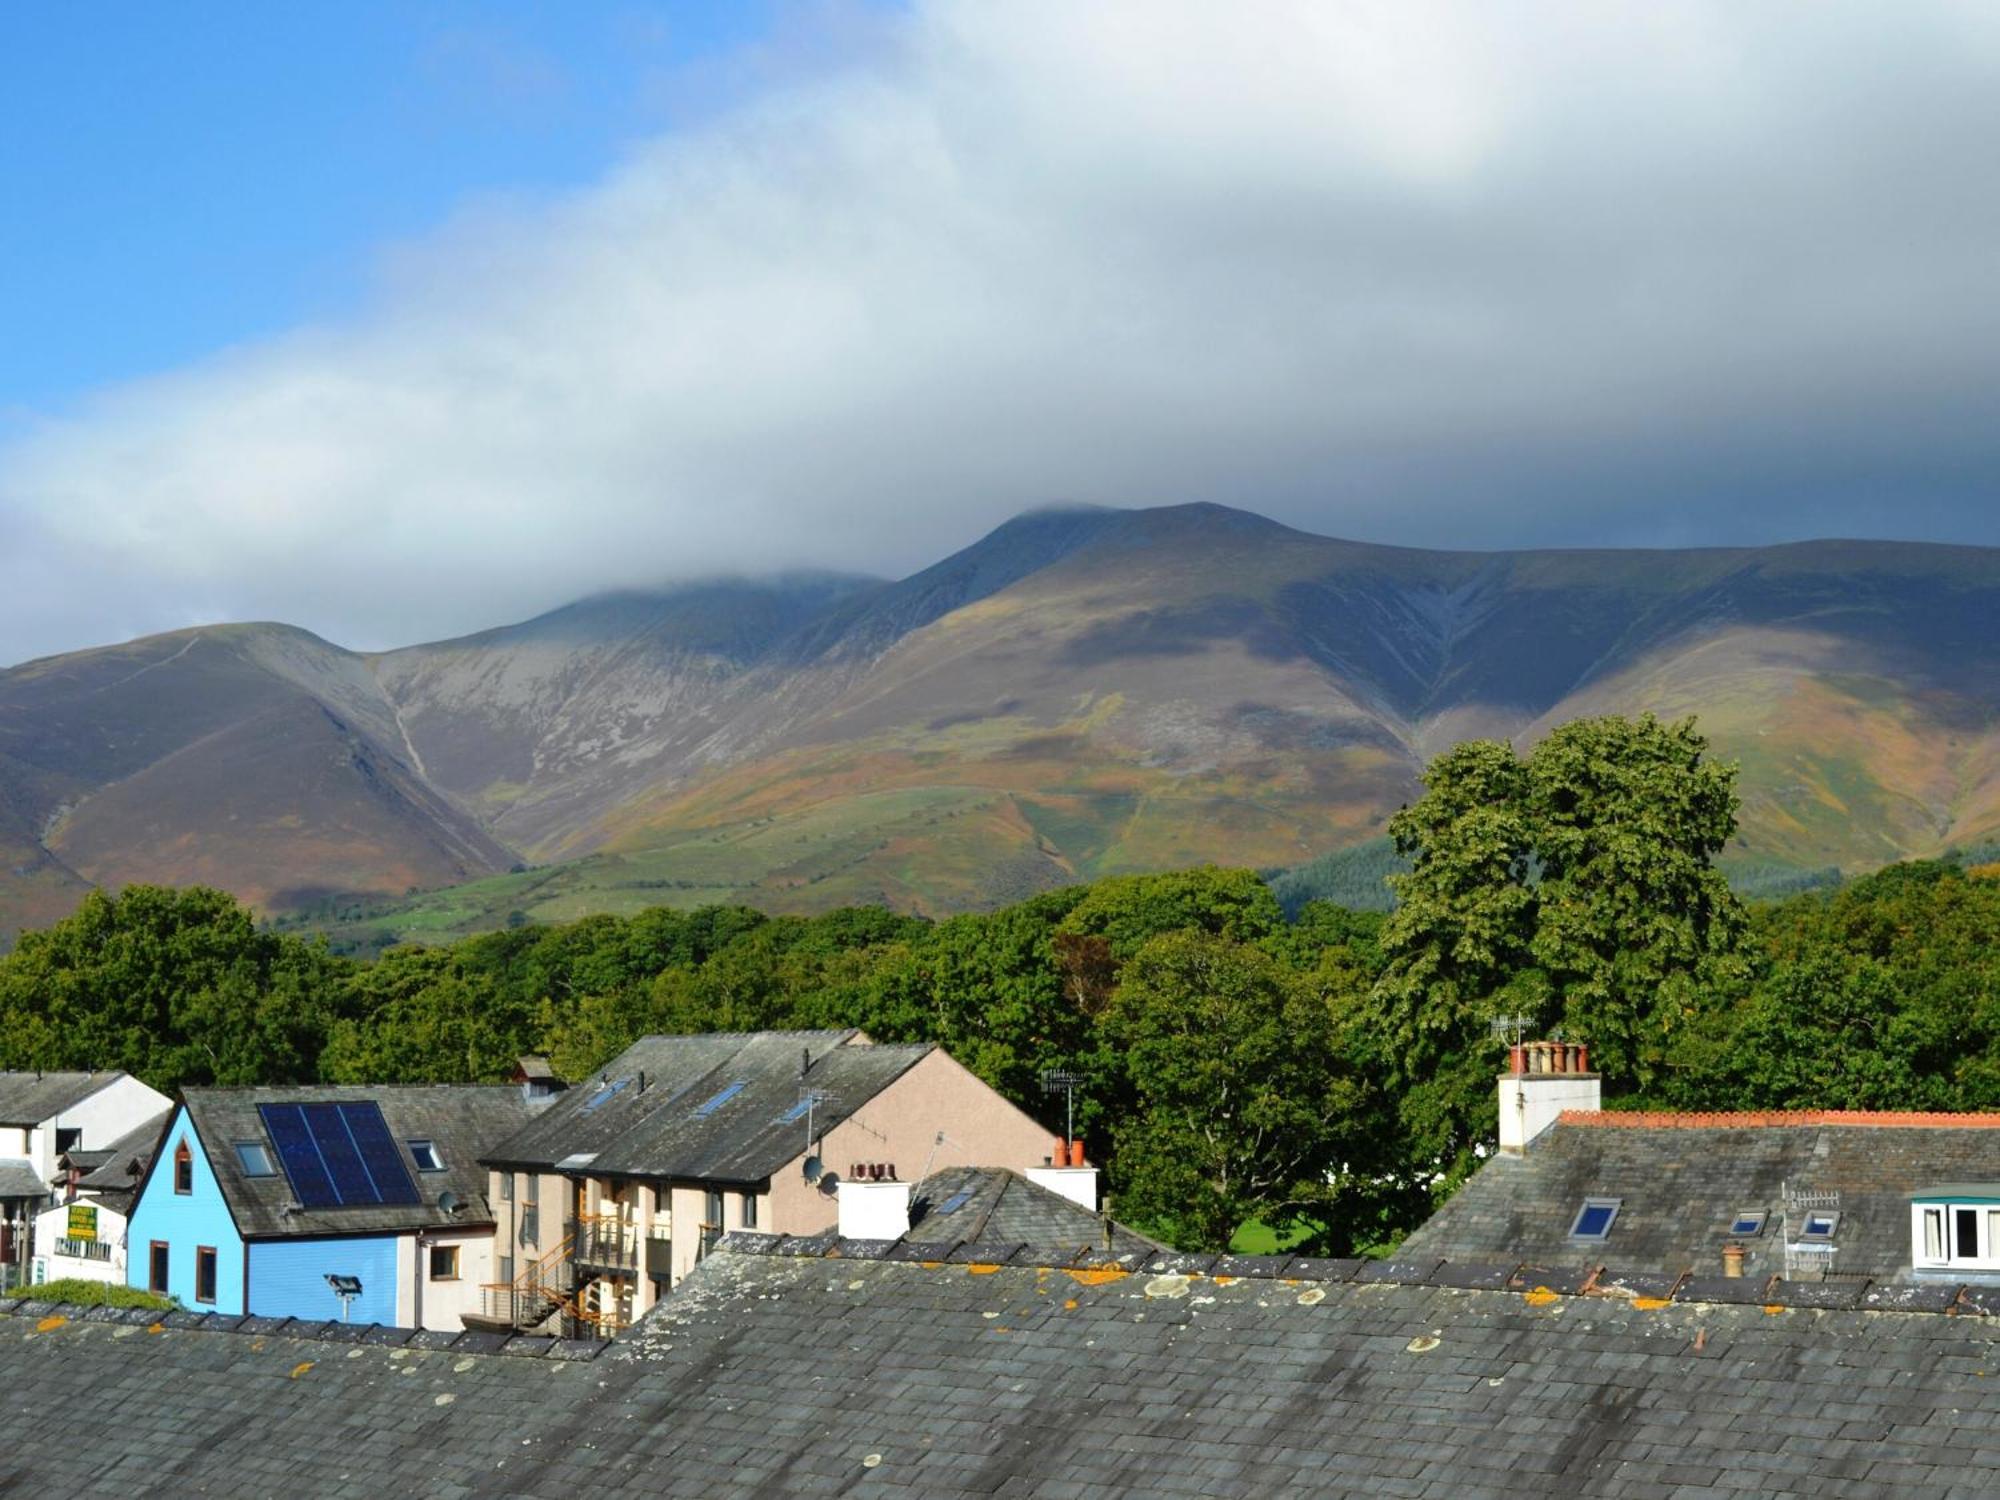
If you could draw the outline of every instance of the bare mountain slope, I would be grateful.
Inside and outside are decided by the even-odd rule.
[[[813,575],[609,596],[462,640],[361,657],[284,626],[224,626],[37,662],[0,674],[0,930],[60,909],[89,881],[211,879],[272,908],[480,879],[473,893],[421,903],[442,925],[655,902],[739,898],[798,908],[869,898],[938,911],[1002,900],[1059,880],[1201,860],[1286,864],[1377,833],[1429,755],[1470,734],[1531,737],[1566,717],[1612,710],[1699,714],[1722,752],[1743,764],[1745,858],[1857,868],[2000,830],[2000,671],[1987,646],[2000,619],[2000,551],[1843,541],[1763,549],[1475,554],[1378,547],[1312,536],[1221,506],[1146,511],[1054,510],[1025,515],[943,562],[897,583]],[[504,876],[514,861],[565,867]]]

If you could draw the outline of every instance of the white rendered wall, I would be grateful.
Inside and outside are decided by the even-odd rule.
[[[1028,1181],[1055,1193],[1093,1213],[1097,1212],[1099,1205],[1099,1190],[1098,1169],[1094,1167],[1045,1167],[1029,1166],[1024,1174]]]
[[[1527,1074],[1501,1076],[1498,1085],[1498,1123],[1499,1149],[1504,1153],[1519,1154],[1566,1110],[1598,1111],[1601,1107],[1601,1079],[1587,1074]]]
[[[902,1181],[884,1182],[843,1180],[837,1185],[838,1231],[841,1237],[851,1239],[892,1240],[900,1238],[909,1232],[912,1183]]]

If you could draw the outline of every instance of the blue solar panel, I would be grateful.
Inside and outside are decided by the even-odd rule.
[[[259,1106],[260,1112],[297,1201],[305,1208],[416,1205],[421,1199],[376,1103],[362,1102]]]
[[[744,1082],[737,1080],[699,1106],[694,1112],[697,1117],[707,1117],[723,1106],[746,1086]]]
[[[277,1148],[279,1159],[295,1197],[307,1209],[338,1206],[340,1202],[305,1119],[303,1107],[295,1105],[264,1105],[259,1108],[265,1126]]]

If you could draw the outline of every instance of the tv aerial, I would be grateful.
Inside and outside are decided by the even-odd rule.
[[[1512,1046],[1519,1046],[1533,1025],[1533,1017],[1521,1014],[1504,1014],[1492,1018],[1489,1024],[1489,1033],[1491,1037]]]
[[[809,1185],[818,1183],[824,1171],[823,1163],[813,1149],[816,1134],[815,1117],[817,1113],[838,1103],[835,1094],[830,1091],[800,1086],[799,1105],[803,1105],[806,1128],[806,1146],[808,1154],[803,1164],[804,1181]]]
[[[1066,1102],[1066,1119],[1065,1142],[1074,1139],[1074,1109],[1076,1094],[1086,1081],[1080,1072],[1064,1068],[1045,1069],[1040,1076],[1044,1096],[1053,1096],[1058,1093],[1064,1094]]]

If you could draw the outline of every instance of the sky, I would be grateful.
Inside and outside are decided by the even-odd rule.
[[[1701,0],[1634,8],[1577,0],[762,0],[729,4],[416,0],[169,7],[128,3],[0,8],[0,663],[222,619],[283,619],[363,650],[483,629],[607,588],[806,567],[900,575],[1032,506],[1222,501],[1323,533],[1420,547],[1733,545],[1840,535],[2000,545],[2000,168],[2000,9],[1982,0]]]

